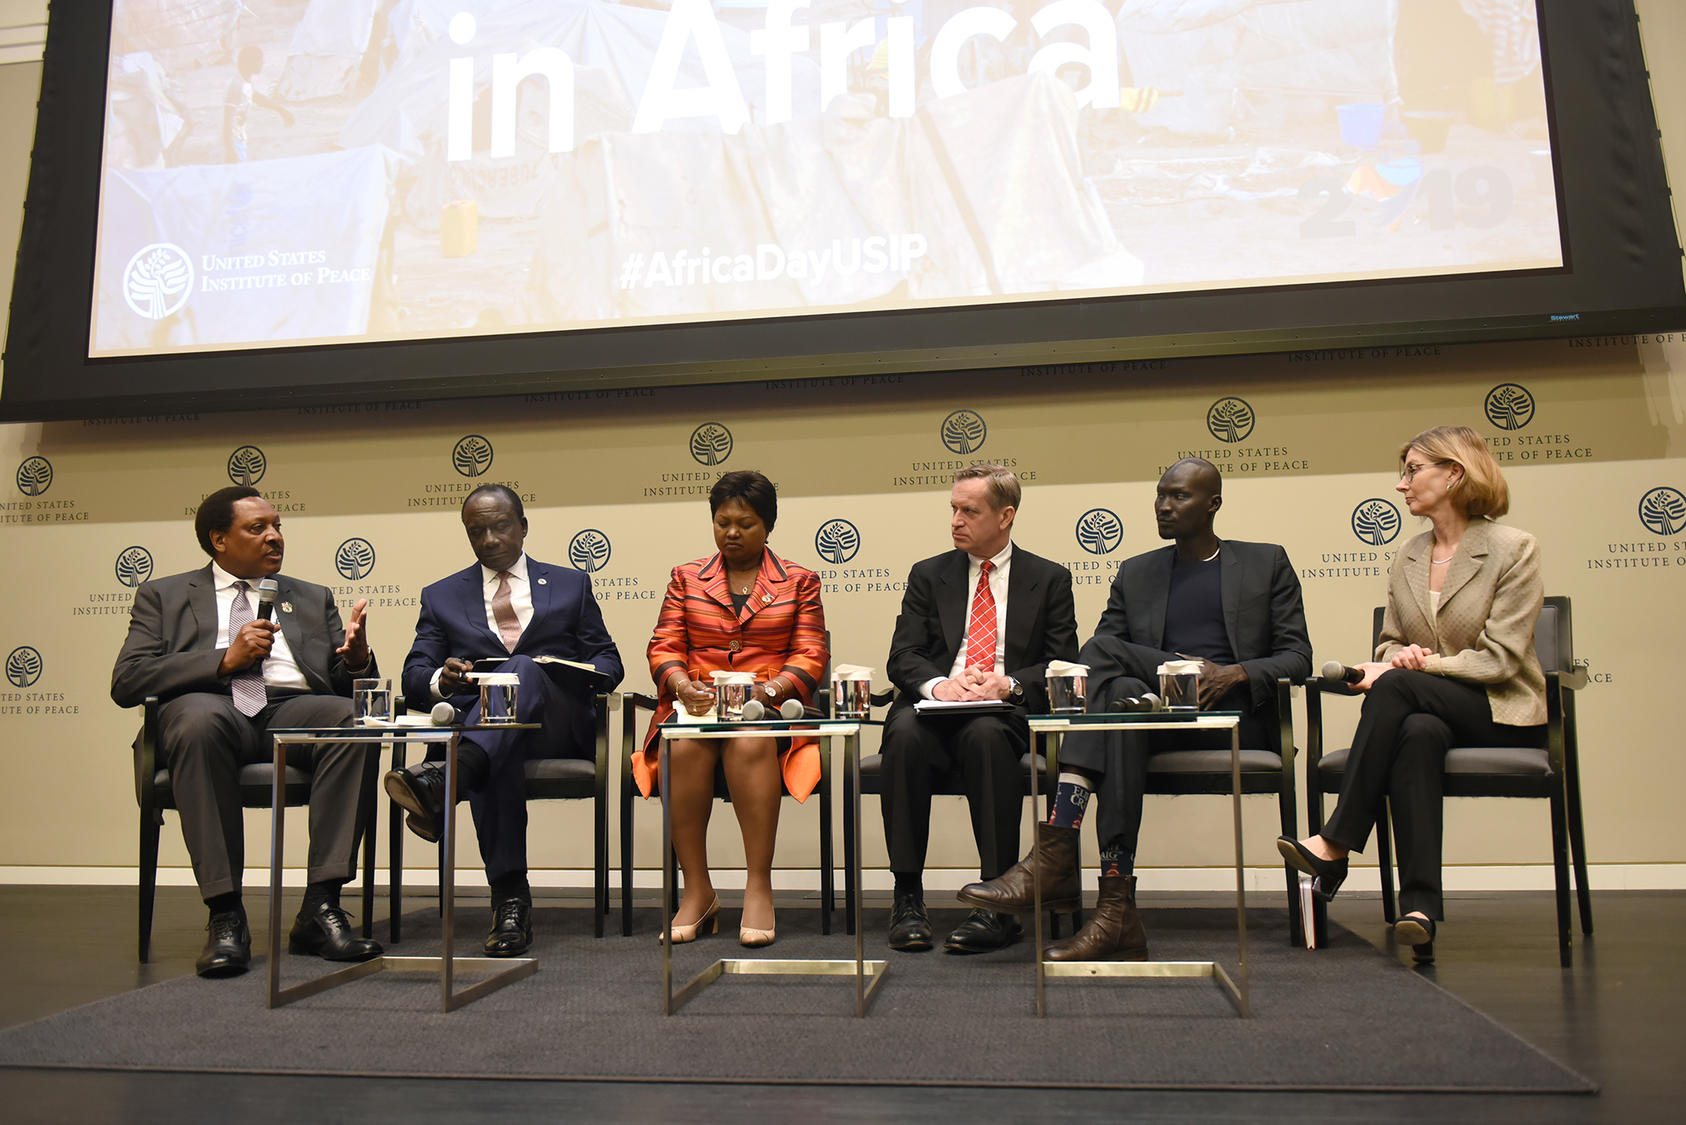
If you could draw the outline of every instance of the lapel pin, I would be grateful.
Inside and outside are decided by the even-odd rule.
[[[284,601],[280,603],[280,610],[285,613],[293,613],[293,604],[289,601]]]
[[[771,594],[768,593],[763,595],[762,600],[765,605],[772,602],[773,598]]]
[[[549,584],[546,578],[541,577],[536,580],[537,585],[543,586]]]

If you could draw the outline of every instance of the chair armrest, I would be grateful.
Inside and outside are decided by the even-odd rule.
[[[636,715],[642,709],[653,713],[658,705],[658,698],[639,692],[619,692],[619,700],[623,711],[622,732],[621,776],[623,780],[631,777],[631,758],[637,738],[636,723]]]
[[[161,816],[154,807],[152,796],[153,779],[157,771],[157,749],[160,699],[156,696],[147,696],[142,704],[142,727],[135,774],[137,803],[143,813],[150,811],[155,819],[161,823]]]
[[[1279,752],[1285,766],[1291,770],[1296,752],[1291,702],[1294,683],[1291,678],[1281,677],[1276,680],[1276,700],[1279,722]]]
[[[1548,673],[1548,681],[1555,676],[1558,685],[1563,689],[1572,691],[1583,689],[1589,685],[1589,661],[1577,659],[1572,661],[1570,669],[1563,671],[1556,671]]]

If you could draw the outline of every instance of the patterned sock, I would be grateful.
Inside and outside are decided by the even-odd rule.
[[[1049,824],[1054,826],[1075,828],[1081,826],[1085,810],[1092,791],[1092,784],[1088,778],[1080,774],[1062,771],[1059,776]]]
[[[1100,852],[1101,876],[1128,876],[1133,874],[1134,849],[1126,847],[1121,839],[1115,838],[1102,845]]]

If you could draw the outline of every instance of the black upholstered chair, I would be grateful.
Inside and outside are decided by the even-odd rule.
[[[1243,795],[1274,795],[1278,800],[1281,834],[1298,839],[1297,814],[1296,754],[1291,707],[1293,682],[1283,677],[1276,682],[1280,753],[1264,749],[1243,747],[1240,754],[1241,787]],[[1231,791],[1232,775],[1229,749],[1193,750],[1170,749],[1149,754],[1146,793],[1161,795],[1211,794],[1228,796]],[[1302,942],[1302,923],[1296,871],[1284,864],[1291,945]]]
[[[163,812],[176,808],[168,769],[159,764],[157,744],[159,698],[150,696],[144,701],[141,741],[136,760],[136,788],[139,817],[138,961],[148,962],[155,902],[158,858]],[[374,836],[375,789],[372,785],[366,794],[364,808],[362,932],[365,937],[372,936],[375,855]],[[270,762],[241,766],[238,778],[242,808],[269,810],[272,806],[274,771]],[[284,779],[284,804],[290,808],[308,805],[311,783],[308,773],[287,766]]]
[[[567,758],[535,758],[524,762],[526,796],[528,801],[589,800],[593,802],[594,905],[594,937],[602,938],[610,907],[608,881],[607,799],[609,742],[609,712],[621,705],[619,693],[598,693],[594,698],[595,720],[595,751],[593,759]],[[391,941],[400,941],[404,825],[404,811],[393,802],[389,811],[389,848],[391,859]],[[393,747],[393,769],[406,765],[406,750],[401,743]],[[441,882],[447,876],[443,869],[443,847],[437,848],[437,863]],[[471,823],[466,809],[458,809],[459,826]]]
[[[641,711],[653,715],[658,701],[654,696],[638,693],[627,693],[623,696],[622,743],[619,802],[622,933],[630,937],[632,931],[632,894],[634,855],[632,811],[636,786],[632,771],[632,755],[641,738],[637,718]],[[829,934],[835,902],[830,753],[820,753],[821,777],[814,794],[819,799],[819,865],[821,921],[822,933]],[[715,798],[730,801],[723,774],[717,771]],[[669,879],[669,886],[677,893],[678,879]],[[676,902],[670,901],[665,907],[671,912],[677,908]],[[650,796],[659,797],[659,789]]]
[[[1047,759],[1033,749],[1020,759],[1022,793],[1029,796],[1032,762],[1041,771],[1038,786],[1044,801],[1043,816],[1047,815],[1051,805],[1053,785],[1056,776]],[[874,754],[860,759],[861,796],[874,795],[883,796],[882,755]],[[845,770],[844,785],[844,807],[845,856],[851,855],[854,845],[854,818],[850,813],[855,799],[852,776]],[[851,879],[846,878],[845,897],[846,933],[853,935],[857,920],[854,916],[855,889]],[[894,701],[896,693],[893,688],[870,696],[873,707],[887,707]],[[1057,940],[1061,933],[1057,915],[1050,913],[1050,935]],[[933,795],[946,796],[965,796],[959,788],[938,789]],[[1082,912],[1073,912],[1074,929],[1082,926]]]
[[[1546,677],[1548,743],[1545,749],[1502,747],[1453,747],[1446,756],[1444,786],[1445,797],[1497,797],[1545,799],[1549,805],[1560,961],[1564,967],[1572,965],[1569,871],[1572,863],[1583,935],[1593,934],[1578,772],[1578,747],[1574,692],[1587,684],[1585,664],[1573,658],[1571,605],[1569,597],[1545,597],[1535,634],[1536,653]],[[1321,695],[1356,695],[1345,685],[1318,683],[1308,690],[1307,784],[1309,829],[1315,833],[1324,825],[1323,796],[1339,792],[1349,749],[1323,753]],[[1376,826],[1377,850],[1384,918],[1391,923],[1396,919],[1390,821],[1384,816]],[[1374,609],[1371,647],[1379,640],[1385,608]],[[1318,925],[1324,922],[1320,903]]]

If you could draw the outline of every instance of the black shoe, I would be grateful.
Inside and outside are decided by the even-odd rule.
[[[445,770],[436,763],[422,763],[417,765],[390,771],[384,777],[384,788],[390,798],[409,813],[405,821],[411,831],[426,842],[438,843],[443,833],[443,812],[445,805]]]
[[[231,977],[245,973],[249,967],[251,938],[244,910],[211,913],[207,926],[208,935],[205,945],[196,962],[196,972],[200,977],[209,978]]]
[[[1319,857],[1290,836],[1279,836],[1277,842],[1278,850],[1288,865],[1303,873],[1314,876],[1313,894],[1324,902],[1331,901],[1347,876],[1349,866],[1348,859],[1326,860]]]
[[[524,898],[510,898],[494,906],[492,926],[484,942],[484,953],[491,957],[515,957],[527,952],[532,942],[531,903]]]
[[[901,951],[926,951],[932,948],[934,933],[924,904],[920,895],[913,892],[895,892],[887,943],[893,949]]]
[[[1411,944],[1414,963],[1420,965],[1432,964],[1434,960],[1433,942],[1436,931],[1436,925],[1433,919],[1406,915],[1396,921],[1394,927],[1395,940]]]
[[[1022,936],[1022,927],[1012,915],[1000,914],[976,908],[961,925],[949,935],[945,943],[945,951],[949,953],[987,953],[1004,948],[1019,941]]]
[[[331,961],[361,962],[382,955],[382,947],[371,939],[357,937],[345,912],[340,907],[324,902],[319,904],[309,916],[301,913],[295,921],[288,938],[288,952],[294,954],[312,954]]]

